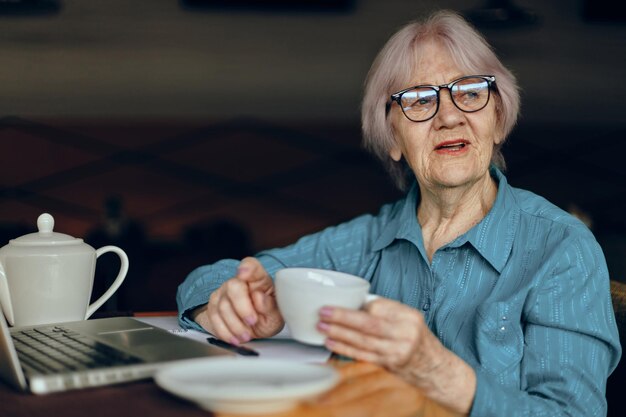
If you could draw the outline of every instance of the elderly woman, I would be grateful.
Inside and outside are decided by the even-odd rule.
[[[440,12],[423,21],[409,24],[392,37],[376,58],[367,79],[362,117],[365,146],[380,158],[406,196],[398,202],[383,206],[377,215],[366,215],[301,239],[290,247],[265,251],[242,261],[226,260],[194,270],[178,290],[181,324],[200,327],[234,344],[278,333],[284,323],[274,299],[273,274],[280,268],[302,266],[332,269],[358,275],[371,282],[372,291],[381,296],[358,311],[328,306],[321,309],[318,329],[327,336],[326,345],[332,352],[381,365],[421,388],[428,396],[454,410],[476,416],[582,415],[597,416],[606,414],[605,384],[621,353],[610,296],[608,273],[601,249],[588,229],[579,221],[537,195],[510,186],[502,172],[504,161],[500,149],[517,119],[519,100],[515,78],[499,61],[483,38],[460,17],[450,12]]]

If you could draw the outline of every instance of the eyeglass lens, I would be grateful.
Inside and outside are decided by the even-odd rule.
[[[478,78],[464,78],[453,83],[450,87],[450,92],[452,100],[456,107],[465,112],[474,112],[480,110],[486,106],[489,98],[489,84],[486,79]],[[411,121],[424,121],[434,116],[438,109],[438,91],[432,87],[419,87],[404,92],[401,97],[401,105],[404,113]]]

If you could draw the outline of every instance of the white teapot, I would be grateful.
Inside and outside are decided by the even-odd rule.
[[[65,234],[53,232],[54,220],[50,214],[44,213],[37,220],[39,232],[28,234],[10,241],[8,245],[0,248],[0,302],[5,316],[11,326],[27,326],[87,319],[105,302],[112,296],[122,283],[128,271],[128,258],[123,250],[114,246],[106,246],[96,250],[82,240]],[[114,282],[104,294],[93,303],[89,304],[93,286],[96,262],[97,258],[107,252],[115,252],[121,260],[120,270]]]

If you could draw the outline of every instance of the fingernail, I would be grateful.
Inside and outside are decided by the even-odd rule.
[[[244,332],[240,335],[239,339],[241,343],[245,343],[249,341],[250,341],[251,337],[249,333],[248,332]]]
[[[239,266],[237,269],[237,274],[245,273],[249,272],[250,268],[246,266]]]
[[[255,322],[257,321],[255,316],[247,316],[245,319],[246,323],[251,326],[257,323]]]
[[[230,343],[236,346],[239,346],[240,342],[237,338],[233,337],[230,339]]]
[[[325,341],[325,346],[330,349],[336,345],[336,342],[334,340],[327,338]]]
[[[318,322],[317,325],[318,330],[325,332],[329,330],[330,326],[328,323],[322,322]]]
[[[331,317],[333,313],[333,307],[325,306],[326,307],[322,307],[319,311],[319,315],[322,317]]]

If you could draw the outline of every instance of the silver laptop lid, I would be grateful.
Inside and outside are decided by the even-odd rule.
[[[13,340],[4,315],[0,310],[0,378],[19,390],[28,391],[39,394],[85,387],[107,385],[151,377],[158,369],[173,361],[216,355],[234,355],[234,353],[209,344],[174,335],[167,331],[128,317],[121,317],[62,323],[58,323],[67,331],[76,333],[73,337],[87,337],[92,341],[106,345],[121,353],[125,352],[140,361],[136,362],[98,366],[91,369],[62,370],[58,372],[42,373],[29,367],[25,371],[33,371],[25,374],[14,345]],[[28,326],[12,329],[14,331],[34,329]],[[56,325],[52,324],[45,326],[35,326],[39,329]]]
[[[27,386],[26,379],[20,365],[11,337],[6,320],[1,308],[0,309],[0,378],[16,388],[20,390],[27,390]]]

